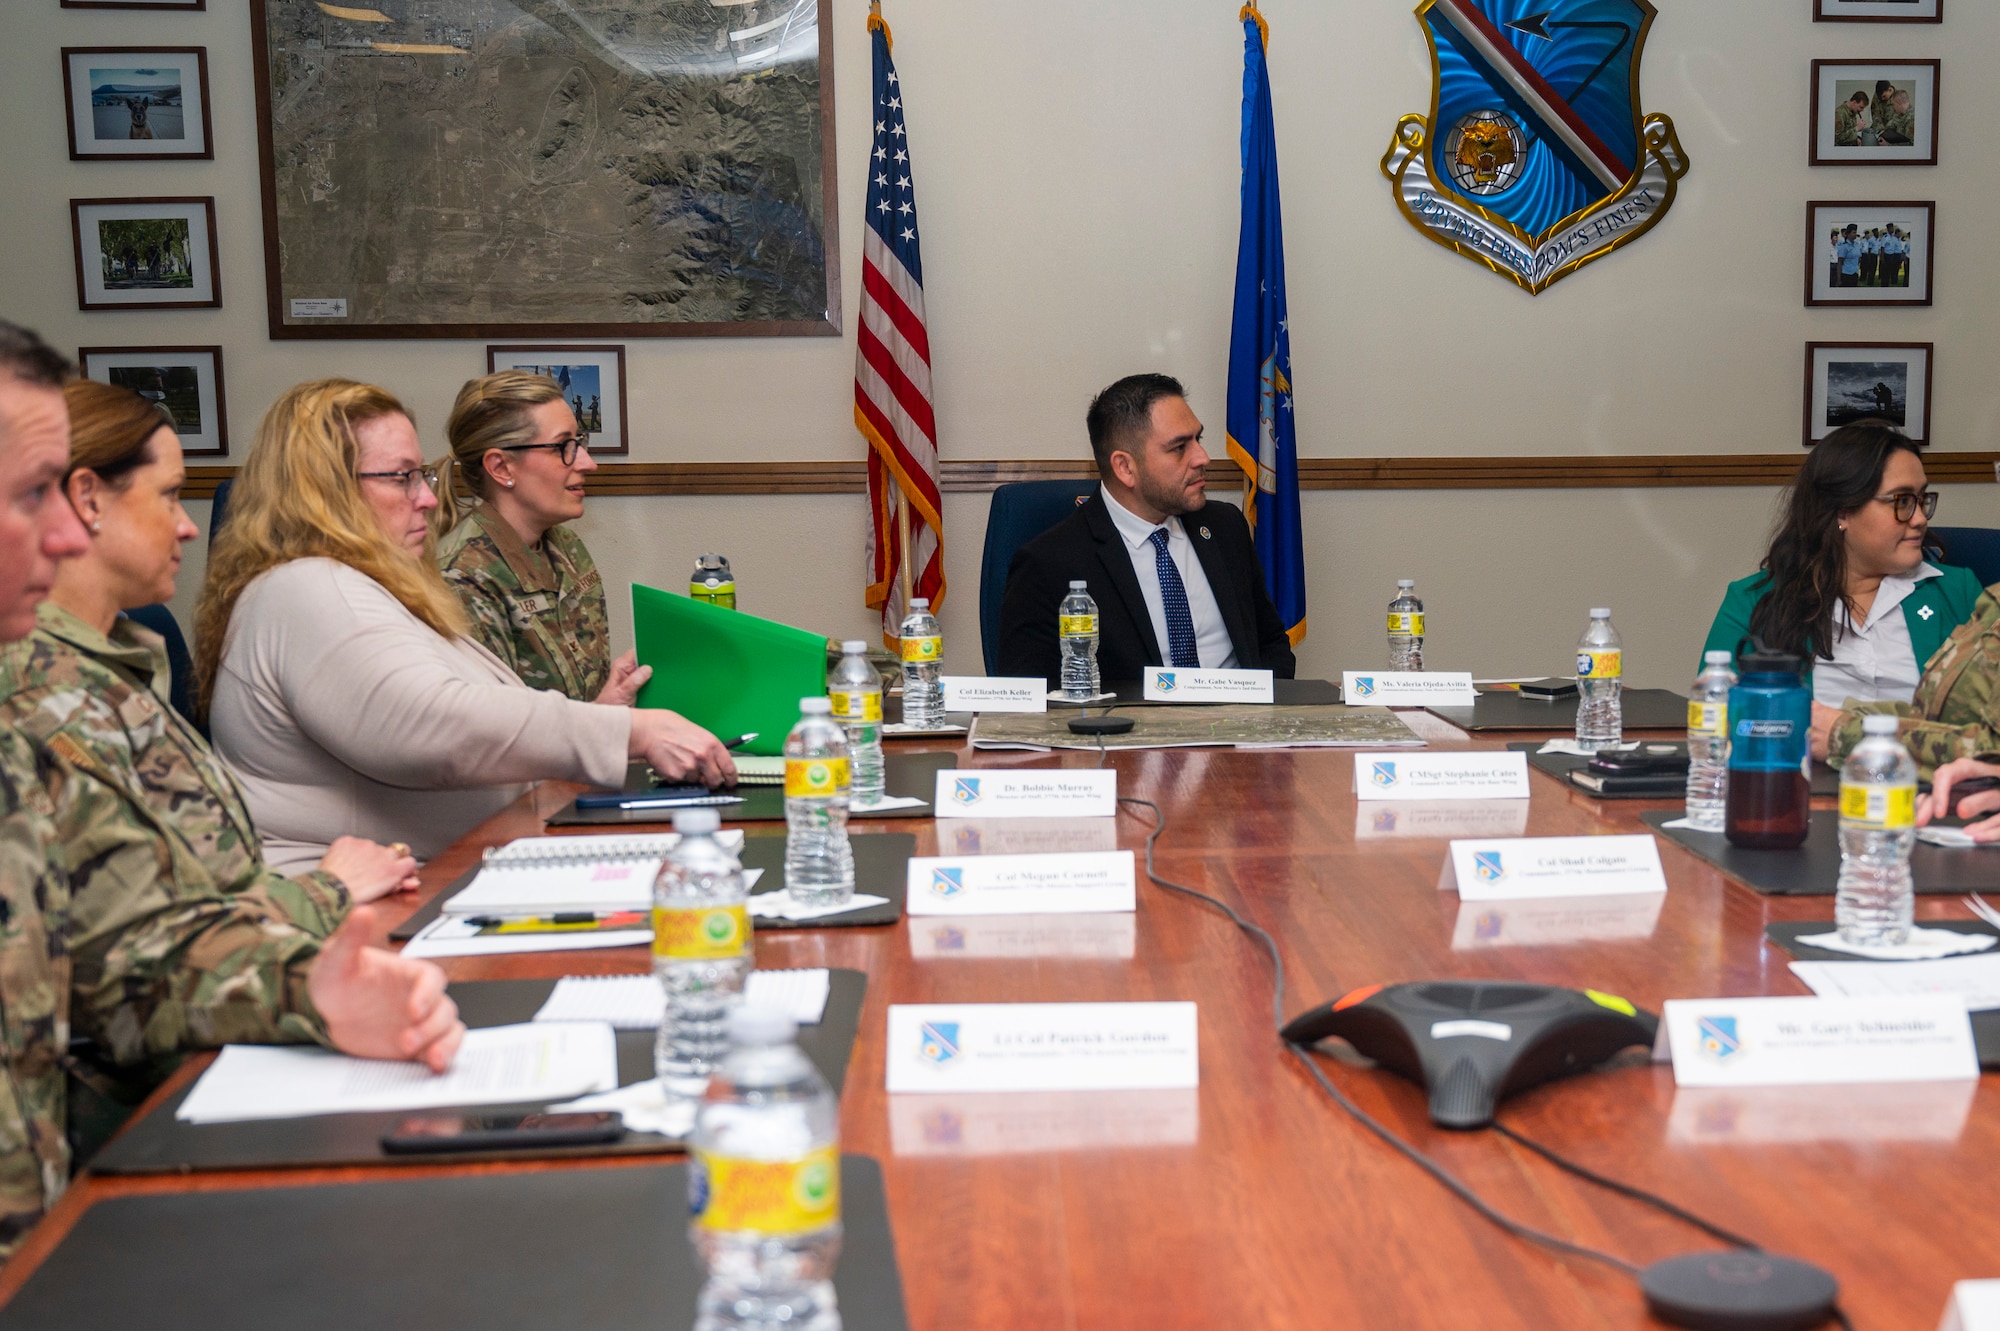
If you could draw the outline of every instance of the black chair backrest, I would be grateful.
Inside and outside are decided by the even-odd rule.
[[[166,605],[157,603],[126,611],[126,616],[163,637],[171,670],[170,699],[175,709],[192,724],[198,725],[193,698],[192,661],[187,642],[172,612]]]

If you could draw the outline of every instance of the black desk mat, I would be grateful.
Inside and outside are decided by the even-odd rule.
[[[799,922],[752,918],[756,929],[847,927],[895,924],[902,918],[907,884],[907,861],[914,855],[915,836],[908,833],[872,833],[851,838],[856,868],[856,892],[889,898],[885,904],[850,911],[839,915]],[[751,895],[756,896],[785,889],[783,865],[785,834],[754,833],[746,835],[739,859],[745,868],[762,868],[764,873]],[[390,932],[392,941],[407,942],[442,912],[444,904],[470,883],[477,869],[467,871]]]
[[[959,754],[955,751],[901,754],[892,752],[885,754],[885,790],[888,795],[924,799],[924,805],[851,814],[855,820],[928,818],[934,815],[930,804],[935,794],[935,776],[938,770],[956,768]],[[546,821],[549,826],[615,826],[671,824],[673,809],[578,808],[573,801]],[[717,812],[726,822],[786,821],[785,798],[782,785],[760,785],[719,792],[740,796],[742,803],[717,806]]]
[[[1797,940],[1803,935],[1828,933],[1838,927],[1833,920],[1813,922],[1786,921],[1766,925],[1765,936],[1773,946],[1799,960],[1824,961],[1850,961],[1865,960],[1852,955],[1803,944]],[[1982,1069],[2000,1069],[2000,1009],[1970,1013],[1976,1051]],[[1972,934],[2000,934],[2000,930],[1978,920],[1927,920],[1919,922],[1922,927]]]
[[[685,1235],[688,1214],[686,1165],[678,1163],[623,1168],[450,1175],[341,1184],[127,1196],[98,1201],[0,1313],[0,1331],[140,1327],[153,1331],[456,1331],[681,1331],[692,1326],[702,1274]],[[880,1164],[866,1156],[844,1155],[841,1166],[843,1251],[833,1279],[845,1325],[855,1331],[903,1331],[907,1322]]]
[[[1511,741],[1507,746],[1510,750],[1526,752],[1531,766],[1552,776],[1579,793],[1598,800],[1673,799],[1673,795],[1639,794],[1625,792],[1605,793],[1589,790],[1570,782],[1567,773],[1587,766],[1590,760],[1581,756],[1556,753],[1544,754],[1536,752],[1541,746],[1542,741]],[[1824,763],[1815,760],[1810,775],[1810,792],[1812,796],[1837,797],[1839,788],[1839,773]],[[1679,741],[1673,746],[1683,754],[1686,750],[1686,741]]]
[[[1672,840],[1761,895],[1833,896],[1840,866],[1837,813],[1831,809],[1811,812],[1807,839],[1799,848],[1784,850],[1745,849],[1731,845],[1722,834],[1663,828],[1660,824],[1682,818],[1681,810],[1642,812],[1641,819],[1658,834]],[[2000,879],[2000,853],[1978,849],[1949,849],[1931,846],[1919,841],[1912,852],[1911,867],[1916,892],[1923,894],[1956,894],[1993,888]]]
[[[92,1170],[106,1174],[180,1173],[209,1170],[427,1163],[449,1160],[510,1159],[650,1154],[682,1150],[682,1142],[649,1133],[629,1132],[617,1143],[541,1150],[389,1156],[380,1150],[380,1137],[412,1111],[404,1110],[218,1124],[190,1124],[174,1118],[192,1085],[144,1117],[133,1121],[89,1162]],[[799,1027],[799,1044],[838,1093],[842,1087],[858,1029],[867,980],[862,972],[833,968],[827,1005],[821,1022]],[[556,980],[462,981],[448,987],[468,1027],[484,1028],[530,1021],[553,990]],[[617,1030],[619,1085],[631,1085],[654,1076],[653,1030]],[[466,1108],[463,1112],[521,1112],[546,1107],[534,1104]]]
[[[1550,701],[1527,698],[1512,690],[1481,690],[1472,708],[1432,706],[1423,709],[1468,732],[1518,730],[1574,730],[1578,703],[1576,695]],[[1646,689],[1624,689],[1621,694],[1622,724],[1626,731],[1668,729],[1685,732],[1687,723],[1687,698],[1670,690]]]

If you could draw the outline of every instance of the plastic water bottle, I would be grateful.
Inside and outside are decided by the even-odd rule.
[[[1590,622],[1575,651],[1579,694],[1575,739],[1577,747],[1589,753],[1617,747],[1622,741],[1622,641],[1611,624],[1609,608],[1590,609]]]
[[[1728,784],[1728,697],[1738,681],[1729,650],[1705,652],[1704,667],[1692,686],[1688,708],[1688,743],[1690,763],[1686,797],[1686,818],[1696,831],[1723,832],[1725,825]]]
[[[833,715],[846,730],[850,751],[850,797],[854,804],[867,805],[881,801],[884,791],[884,760],[881,736],[882,707],[880,674],[866,659],[867,643],[863,640],[842,641],[842,656],[828,685]]]
[[[1915,842],[1916,765],[1898,738],[1898,718],[1887,715],[1868,715],[1863,718],[1864,737],[1846,760],[1841,773],[1839,830],[1842,863],[1837,885],[1835,911],[1840,939],[1847,944],[1891,946],[1905,942],[1913,924],[1914,888],[1908,861]]]
[[[723,1331],[727,1328],[782,1328],[786,1331],[839,1331],[841,1321],[831,1280],[842,1246],[837,1100],[827,1082],[795,1043],[796,1028],[787,1015],[766,1009],[739,1008],[728,1023],[733,1046],[712,1079],[695,1117],[689,1166],[690,1239],[709,1276],[699,1296],[695,1331]]]
[[[1424,668],[1422,650],[1425,632],[1424,605],[1414,592],[1415,580],[1404,579],[1397,582],[1398,591],[1388,608],[1389,669],[1394,672],[1421,672]]]
[[[906,725],[926,729],[941,727],[944,723],[941,680],[943,655],[941,631],[938,621],[930,612],[928,598],[911,598],[909,612],[899,628],[904,681],[902,719]]]
[[[850,752],[846,730],[831,718],[831,701],[824,696],[801,699],[801,718],[790,732],[784,745],[787,834],[784,867],[789,894],[799,904],[840,905],[851,899],[854,889],[854,864],[847,828],[850,793]]]
[[[680,839],[664,860],[654,883],[654,970],[666,993],[666,1010],[654,1049],[656,1072],[670,1093],[697,1097],[728,1047],[725,1019],[741,1000],[744,984],[753,966],[752,928],[745,904],[746,892],[740,861],[715,838],[721,821],[716,808],[698,807],[676,811],[673,822]]]
[[[689,595],[693,599],[726,609],[736,610],[736,586],[728,560],[720,554],[708,553],[698,556],[690,583]]]
[[[1094,698],[1100,691],[1100,675],[1096,657],[1099,644],[1098,606],[1088,592],[1086,580],[1071,580],[1067,594],[1059,608],[1059,640],[1061,656],[1061,689],[1065,698],[1078,701]]]

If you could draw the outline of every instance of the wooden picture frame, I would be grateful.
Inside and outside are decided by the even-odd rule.
[[[1943,21],[1943,0],[1814,0],[1814,22],[1912,24],[1937,24]]]
[[[1805,295],[1806,307],[1928,307],[1933,303],[1936,217],[1935,201],[1815,201],[1807,203]],[[1841,256],[1835,236],[1852,228],[1863,253]],[[1856,272],[1844,272],[1851,261]]]
[[[1936,165],[1938,158],[1938,127],[1941,99],[1941,61],[1936,59],[1853,59],[1845,60],[1813,60],[1811,67],[1811,102],[1809,160],[1811,165]],[[1847,145],[1840,144],[1848,123],[1842,114],[1843,97],[1866,96],[1886,82],[1910,94],[1912,123],[1907,142],[1865,142]],[[1884,114],[1870,102],[1859,111],[1871,119],[1864,135],[1878,132],[1872,121]],[[1901,130],[1892,124],[1883,133],[1900,136]]]
[[[208,0],[60,0],[60,7],[64,9],[95,10],[159,10],[193,12],[206,11]]]
[[[72,161],[139,161],[214,160],[206,47],[138,46],[62,47],[62,72],[69,137],[69,156]],[[171,87],[180,104],[168,119],[166,103],[151,101],[144,86],[113,87],[123,103],[98,107],[99,85],[93,75],[104,73],[130,74],[164,78],[152,66],[172,63],[178,80]],[[102,117],[135,125],[148,121],[144,139],[99,133]],[[189,96],[190,71],[197,95]],[[179,57],[171,62],[158,57]],[[166,137],[169,124],[175,132]]]
[[[222,346],[108,346],[79,348],[78,357],[85,378],[126,387],[164,406],[174,417],[184,454],[189,458],[228,456],[227,410]]]
[[[544,373],[568,371],[575,376],[578,400],[571,402],[581,427],[592,439],[586,446],[592,457],[624,456],[630,453],[630,436],[624,345],[539,343],[533,344],[490,344],[486,349],[488,374],[503,369],[525,369]],[[580,371],[587,371],[596,378],[596,388],[584,386]],[[609,390],[607,380],[615,377],[615,393]]]
[[[570,26],[472,33],[431,6],[326,7],[313,0],[249,0],[269,335],[274,339],[423,338],[536,340],[703,336],[840,336],[842,328],[832,0],[774,0],[762,22],[746,25],[738,5],[640,7],[635,50],[667,33],[672,62],[640,67]],[[319,72],[311,86],[293,86],[286,123],[274,120],[273,75],[304,59]],[[713,100],[748,99],[727,117],[711,114]],[[642,117],[620,110],[642,101],[656,110]]]
[[[1803,445],[1810,448],[1834,429],[1865,419],[1884,419],[1900,427],[1919,447],[1930,444],[1934,343],[1863,342],[1808,342],[1805,353]],[[1867,400],[1870,393],[1879,394],[1874,402]]]
[[[213,196],[169,197],[71,199],[70,203],[79,310],[220,308],[219,257]],[[106,223],[157,221],[181,222],[177,237],[169,233],[167,249],[154,249],[146,254],[149,271],[144,275],[114,276],[115,255],[105,255]],[[189,281],[181,283],[172,268],[185,265]],[[161,262],[170,266],[165,278],[158,273]]]

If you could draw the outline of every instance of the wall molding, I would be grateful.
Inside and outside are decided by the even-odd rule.
[[[1535,457],[1306,458],[1299,462],[1301,490],[1378,490],[1636,488],[1783,485],[1794,475],[1803,455],[1796,451],[1782,454]],[[590,479],[589,494],[636,496],[859,494],[866,490],[866,462],[602,463]],[[944,461],[940,481],[944,492],[981,493],[1018,480],[1091,479],[1096,473],[1089,459]],[[1924,463],[1933,483],[1995,482],[2000,452],[1929,452]],[[235,476],[236,467],[189,466],[185,496],[194,499],[211,498],[219,481]],[[1240,485],[1240,474],[1232,464],[1217,461],[1209,467],[1210,482],[1221,496]]]

